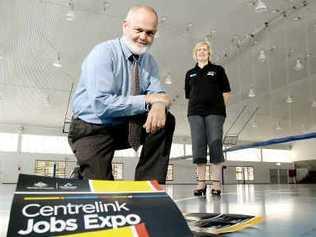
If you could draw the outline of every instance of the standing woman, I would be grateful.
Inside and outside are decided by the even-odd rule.
[[[205,178],[207,158],[207,146],[209,147],[212,179],[211,192],[214,195],[221,195],[221,181],[222,163],[224,160],[222,145],[223,127],[226,115],[226,105],[231,91],[229,82],[223,67],[215,64],[211,63],[211,59],[212,53],[208,42],[198,42],[193,49],[193,59],[197,62],[194,68],[190,69],[186,74],[185,81],[185,98],[189,99],[188,108],[188,116],[191,132],[192,143],[193,163],[197,165],[197,170],[198,182],[193,194],[196,196],[206,195],[206,187]]]

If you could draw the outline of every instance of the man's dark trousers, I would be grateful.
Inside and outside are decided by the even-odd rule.
[[[73,118],[71,124],[68,139],[70,145],[78,161],[80,167],[79,171],[79,175],[87,179],[94,179],[113,180],[112,169],[112,161],[115,150],[130,148],[128,141],[128,123],[112,127],[101,125],[88,123],[78,118]],[[143,146],[139,160],[135,172],[135,180],[158,180],[159,183],[164,184],[166,178],[173,135],[175,127],[175,119],[173,115],[168,112],[165,127],[153,134],[149,134],[143,129],[141,137],[141,141]],[[148,114],[138,116],[140,124],[144,124]]]

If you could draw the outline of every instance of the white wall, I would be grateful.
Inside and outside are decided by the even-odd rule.
[[[223,164],[227,166],[226,171],[224,171],[224,180],[225,184],[237,184],[235,170],[236,166],[246,166],[253,167],[254,171],[254,181],[248,183],[265,184],[270,183],[270,169],[288,169],[292,168],[292,163],[281,163],[278,165],[274,162],[243,162],[231,161],[227,161]]]
[[[224,172],[224,180],[225,184],[233,184],[237,183],[235,173],[235,166],[250,166],[254,168],[254,181],[251,183],[263,184],[270,183],[270,169],[288,169],[292,167],[292,163],[282,163],[278,165],[274,162],[249,162],[231,161],[227,161],[222,164],[228,168]],[[196,166],[192,164],[192,160],[182,160],[172,161],[169,162],[175,165],[175,180],[172,182],[167,183],[196,183],[195,167]]]
[[[305,140],[297,142],[292,146],[292,160],[295,161],[312,160],[316,160],[316,139],[311,139],[309,140]]]
[[[34,174],[35,159],[36,160],[71,160],[75,161],[74,156],[70,155],[62,155],[42,154],[26,153],[6,152],[0,152],[0,158],[1,162],[0,169],[0,175],[1,173],[0,181],[3,183],[17,183],[18,173],[30,174]]]
[[[0,168],[0,181],[3,183],[16,183],[19,173],[32,174],[34,173],[35,160],[62,160],[75,161],[74,155],[38,154],[7,152],[0,152],[0,161],[1,159]],[[269,169],[275,169],[279,168],[286,169],[291,168],[292,164],[290,163],[281,163],[280,167],[273,162],[249,162],[231,161],[227,161],[223,164],[226,165],[231,172],[225,172],[225,183],[228,184],[236,183],[235,176],[235,166],[252,166],[254,169],[254,183],[270,183]],[[175,165],[174,176],[175,174],[175,180],[168,183],[188,183],[192,184],[196,182],[195,167],[192,163],[192,160],[170,160],[170,163]],[[139,158],[133,157],[129,157],[127,158],[115,158],[114,161],[124,163],[123,173],[124,179],[128,179],[133,180],[135,168]]]

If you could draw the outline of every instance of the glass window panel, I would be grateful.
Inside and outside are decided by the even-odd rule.
[[[65,178],[70,177],[73,167],[75,167],[76,162],[74,161],[53,160],[52,160],[35,160],[35,172],[34,170],[35,175],[46,176],[48,176],[53,177],[54,173],[54,164],[56,164],[56,170],[55,177]]]
[[[285,150],[267,149],[262,149],[262,154],[264,163],[265,162],[292,162],[290,154],[291,153],[289,150]]]
[[[122,180],[123,178],[123,163],[112,163],[112,173],[114,177],[115,180]]]
[[[254,179],[254,171],[253,167],[247,167],[247,174],[248,180],[253,181]]]
[[[136,152],[131,148],[130,149],[116,150],[115,153],[115,157],[134,157],[136,156]]]
[[[252,148],[248,149],[238,150],[237,151],[229,152],[225,153],[227,154],[227,160],[238,161],[261,161],[261,156],[260,149]]]
[[[236,167],[236,180],[243,180],[243,178],[242,167]]]
[[[254,171],[253,167],[236,167],[236,180],[242,180],[253,181],[254,179]]]
[[[51,136],[35,135],[26,134],[22,135],[22,141],[21,150],[22,152],[37,153],[43,153],[48,154],[46,153],[55,154],[72,154],[72,152],[68,143],[67,138],[68,137],[62,136]]]
[[[18,134],[14,133],[0,133],[0,151],[9,152],[15,152],[17,151],[18,141]]]
[[[170,157],[179,157],[184,156],[184,148],[183,144],[179,144],[173,143],[171,149]]]
[[[185,144],[185,155],[188,156],[192,156],[192,145],[190,144]]]
[[[206,165],[205,177],[205,181],[211,181],[211,167],[210,165]],[[196,169],[195,167],[195,172],[197,182],[198,180],[197,167]]]
[[[169,164],[168,167],[167,175],[166,177],[166,181],[173,181],[174,179],[174,164]]]

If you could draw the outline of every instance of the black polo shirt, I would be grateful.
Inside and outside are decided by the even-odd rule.
[[[206,116],[212,114],[214,114],[226,116],[226,110],[223,95],[223,93],[231,91],[229,82],[224,69],[222,66],[216,65],[209,62],[209,63],[202,68],[197,65],[186,73],[185,82],[185,98],[189,99],[188,110],[188,116],[193,115],[197,115]]]

